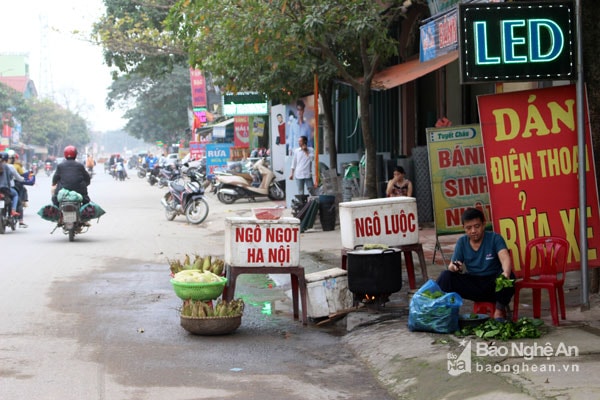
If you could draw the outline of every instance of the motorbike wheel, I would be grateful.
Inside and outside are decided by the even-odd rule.
[[[0,216],[0,234],[4,234],[6,229],[5,225],[5,221],[3,216]]]
[[[188,204],[185,210],[185,214],[188,222],[192,224],[198,224],[204,221],[207,216],[209,211],[209,207],[206,201],[202,198],[197,198],[199,199],[194,200]]]
[[[170,210],[165,208],[165,215],[167,220],[170,221],[174,220],[177,215],[177,212],[173,209],[171,208]],[[171,193],[167,193],[165,196],[165,201],[169,204],[173,203],[173,198]]]
[[[152,186],[153,186],[157,183],[157,179],[153,176],[150,176],[148,180],[149,184]]]
[[[238,197],[232,195],[219,192],[218,191],[217,196],[218,200],[225,204],[230,204],[234,203],[237,199]]]
[[[268,196],[270,200],[281,200],[285,199],[285,192],[281,189],[277,183],[273,183],[269,188],[269,191]]]
[[[140,179],[142,179],[146,177],[146,172],[141,170],[138,170],[137,175]]]
[[[73,242],[75,238],[75,227],[72,227],[68,232],[69,242]]]

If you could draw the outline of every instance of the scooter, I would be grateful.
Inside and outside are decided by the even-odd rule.
[[[77,201],[66,201],[64,200],[59,203],[59,207],[61,214],[57,228],[61,226],[64,234],[68,235],[69,241],[73,242],[76,234],[87,232],[88,225],[81,220],[80,209],[83,202]]]
[[[49,176],[52,174],[53,168],[52,163],[50,162],[45,162],[44,168],[45,170],[46,175]]]
[[[274,172],[266,166],[265,158],[261,158],[252,165],[251,173],[254,181],[250,182],[240,175],[216,175],[217,187],[217,196],[220,201],[225,204],[231,204],[237,200],[243,198],[247,198],[251,201],[255,201],[255,197],[267,197],[272,200],[284,200],[285,194],[283,184],[276,181]]]
[[[161,200],[161,203],[164,207],[167,220],[171,221],[178,215],[185,214],[187,221],[192,224],[199,224],[205,220],[208,214],[209,208],[204,196],[204,189],[202,185],[203,176],[197,171],[189,171],[185,174],[191,179],[183,184],[173,181],[168,182],[169,191],[164,196]]]
[[[9,190],[5,188],[2,188],[6,190],[0,190],[0,234],[4,234],[8,226],[14,231],[18,225],[18,216],[10,216],[12,201]]]

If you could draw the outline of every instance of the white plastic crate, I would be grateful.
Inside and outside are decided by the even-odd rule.
[[[353,303],[353,295],[348,289],[347,271],[339,268],[333,268],[305,275],[307,287],[307,315],[311,318],[317,318],[326,317],[338,311],[352,307]]]

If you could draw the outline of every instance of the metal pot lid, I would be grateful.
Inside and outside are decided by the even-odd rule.
[[[373,255],[390,254],[398,252],[402,251],[401,250],[396,248],[390,248],[386,249],[370,249],[368,250],[360,249],[349,251],[348,250],[347,254],[358,255]]]

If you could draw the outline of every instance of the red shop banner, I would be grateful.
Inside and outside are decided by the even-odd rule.
[[[543,236],[558,236],[566,239],[570,245],[567,270],[580,270],[581,253],[579,247],[579,171],[577,123],[576,89],[574,85],[563,86],[477,97],[486,162],[486,168],[494,230],[504,237],[512,254],[515,270],[518,276],[524,258],[525,244],[531,239]],[[588,258],[590,267],[600,267],[600,223],[597,187],[590,128],[586,101],[584,109],[585,117],[586,159],[584,163],[586,173],[587,195],[586,199]]]
[[[234,119],[234,146],[240,148],[249,148],[249,116],[235,116]]]
[[[207,106],[206,84],[205,79],[201,71],[196,69],[190,68],[190,80],[192,96],[192,106],[195,108],[206,108]]]

